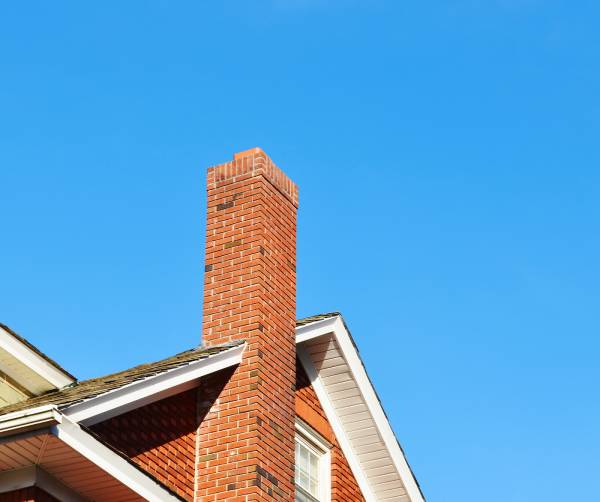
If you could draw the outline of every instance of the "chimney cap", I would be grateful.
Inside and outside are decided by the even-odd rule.
[[[267,154],[264,151],[264,150],[258,147],[257,147],[249,149],[234,154],[233,160],[237,160],[242,158],[259,154],[261,154],[266,158],[268,158]]]

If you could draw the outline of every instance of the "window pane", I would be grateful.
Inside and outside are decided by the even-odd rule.
[[[312,495],[311,499],[306,500],[318,500],[312,497],[317,497],[319,492],[319,456],[305,445],[300,442],[296,442],[296,447],[295,451],[296,455],[296,467],[295,478],[296,484],[301,490],[297,491],[304,494],[301,496]],[[297,500],[304,500],[306,499],[299,499],[297,496]]]

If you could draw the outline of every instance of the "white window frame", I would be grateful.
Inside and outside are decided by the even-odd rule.
[[[303,421],[297,418],[295,424],[296,434],[295,441],[304,445],[315,451],[319,456],[319,491],[318,498],[319,502],[331,502],[331,493],[332,489],[331,482],[331,449],[332,445],[319,434],[311,427]]]

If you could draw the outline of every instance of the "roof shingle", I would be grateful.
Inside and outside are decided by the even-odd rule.
[[[223,352],[244,343],[242,340],[238,342],[208,347],[200,347],[186,351],[156,362],[143,364],[123,371],[75,383],[60,390],[51,392],[0,408],[0,415],[35,407],[52,404],[62,408],[97,396],[124,386],[191,363]]]
[[[215,355],[244,342],[240,342],[210,347],[198,347],[155,362],[143,364],[126,370],[76,383],[59,390],[51,392],[0,408],[0,415],[35,407],[52,404],[62,408],[100,395],[132,383],[210,356]],[[341,315],[337,312],[330,312],[300,319],[296,321],[296,326],[303,326],[321,320]],[[43,357],[48,358],[25,340],[11,332]],[[55,362],[48,360],[63,371]]]

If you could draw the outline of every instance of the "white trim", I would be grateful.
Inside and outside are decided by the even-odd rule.
[[[315,431],[306,424],[300,419],[296,419],[295,427],[296,433],[295,441],[310,449],[314,450],[315,454],[319,456],[319,502],[331,502],[332,489],[331,472],[331,445]]]
[[[79,425],[64,417],[63,422],[52,427],[52,431],[55,436],[113,477],[150,502],[158,502],[179,501],[180,499],[170,493],[164,488],[129,462],[115,453],[110,449],[82,430]]]
[[[296,344],[324,335],[328,334],[334,331],[339,316],[335,316],[328,318],[315,321],[308,324],[297,327],[295,332],[296,334]]]
[[[26,432],[30,430],[43,428],[60,422],[62,418],[55,405],[47,405],[34,408],[15,412],[0,416],[0,437]]]
[[[347,437],[344,429],[338,418],[334,408],[330,401],[326,390],[316,370],[313,365],[310,357],[302,347],[297,347],[297,354],[304,368],[328,420],[339,443],[361,490],[363,496],[367,502],[376,502],[364,473]]]
[[[334,332],[341,350],[357,382],[368,407],[375,420],[378,429],[395,463],[411,502],[424,502],[423,497],[404,455],[372,385],[368,377],[361,359],[341,318],[338,317]]]
[[[51,475],[37,465],[33,465],[24,468],[0,472],[0,493],[4,493],[28,487],[36,486],[52,496],[58,500],[67,500],[71,502],[84,502],[86,499]]]
[[[424,502],[424,499],[384,411],[366,372],[357,350],[340,315],[297,328],[297,343],[307,341],[330,333],[334,335],[344,358],[360,391],[382,439],[399,474],[411,502]],[[328,398],[327,393],[306,351],[299,347],[298,354],[316,392],[345,455],[367,501],[374,500],[373,495],[364,491],[363,484],[368,487],[368,483],[356,458],[341,425],[338,420],[334,409]]]
[[[126,460],[118,455],[109,448],[81,429],[79,425],[60,413],[55,406],[44,406],[38,408],[12,413],[0,417],[0,435],[12,434],[14,438],[19,437],[14,435],[34,429],[38,430],[45,427],[49,427],[49,432],[85,457],[100,468],[135,492],[151,502],[174,501],[179,500],[159,484]],[[27,476],[22,475],[20,483]],[[61,500],[73,500],[68,497]]]
[[[208,374],[233,366],[238,365],[241,361],[245,343],[214,355],[210,355],[202,359],[196,360],[184,365],[110,391],[82,402],[69,406],[63,410],[64,415],[74,422],[91,425],[191,388],[197,385],[199,379]]]
[[[35,485],[59,500],[67,500],[70,502],[84,502],[88,499],[86,499],[51,475],[43,469],[36,465],[36,480]]]
[[[57,368],[10,333],[0,327],[0,347],[5,350],[51,385],[58,389],[62,388],[72,383],[76,380]]]
[[[0,472],[0,493],[4,493],[36,485],[35,484],[36,476],[36,465],[23,468]]]

